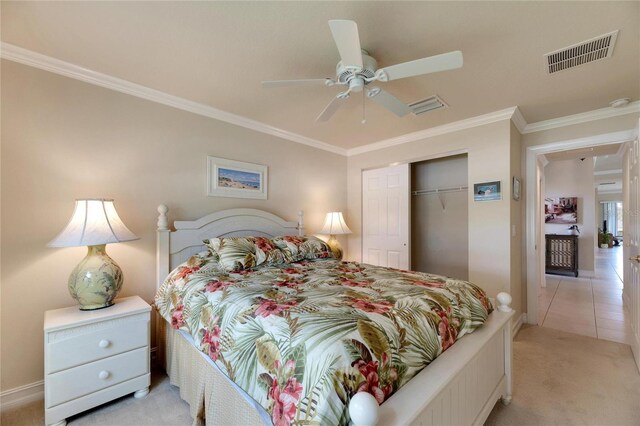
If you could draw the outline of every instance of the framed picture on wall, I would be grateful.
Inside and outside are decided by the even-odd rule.
[[[268,184],[268,171],[267,166],[208,156],[207,159],[207,196],[260,199],[267,199],[268,194],[267,190]]]
[[[474,184],[474,201],[489,201],[500,200],[502,199],[501,188],[501,181],[496,181],[494,182],[487,182]]]
[[[549,198],[545,198],[545,223],[566,224],[577,224],[578,202],[578,197],[551,197]]]
[[[521,182],[519,178],[514,176],[513,178],[512,187],[512,198],[517,201],[521,200],[520,199],[520,192]]]

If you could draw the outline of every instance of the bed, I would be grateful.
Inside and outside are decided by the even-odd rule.
[[[213,213],[196,221],[174,221],[175,232],[169,230],[166,205],[158,208],[157,272],[159,300],[178,300],[169,312],[166,302],[158,303],[157,332],[158,352],[172,383],[180,387],[181,397],[189,403],[195,424],[292,424],[343,423],[350,418],[354,425],[387,424],[483,424],[498,399],[509,404],[511,397],[511,321],[510,296],[504,292],[497,296],[497,310],[473,286],[408,271],[391,271],[385,268],[320,258],[312,260],[287,259],[296,263],[219,272],[224,259],[214,250],[209,252],[202,241],[214,237],[255,236],[269,238],[287,235],[286,241],[297,241],[295,237],[303,235],[303,217],[301,211],[297,222],[289,222],[269,213],[253,209],[234,209]],[[394,326],[406,334],[386,341],[380,337],[391,317],[395,323],[405,319],[387,312],[403,303],[415,303],[421,290],[430,297],[429,303],[454,309],[463,323],[448,328],[446,316],[431,321],[441,328],[441,345],[433,350],[439,354],[425,369],[418,368],[406,348],[412,346],[425,354],[432,347],[427,328],[421,329],[414,318],[407,319],[411,327]],[[244,338],[220,331],[229,329],[229,320],[220,317],[215,309],[245,311],[230,316],[241,318],[240,327],[264,327],[251,340],[258,359],[251,364],[235,364],[224,358],[244,359],[246,351],[222,354],[226,343]],[[250,292],[257,284],[281,281],[282,276],[291,277],[274,286],[278,298],[269,300],[253,297],[254,305],[243,306],[240,298],[225,307],[213,306],[206,297],[218,297],[224,291],[224,300],[233,299],[235,292]],[[320,324],[323,317],[314,317],[315,304],[303,302],[305,292],[316,294],[321,290],[339,294],[328,303],[341,314],[332,317],[330,327]],[[304,320],[316,327],[311,335],[303,337],[304,344],[279,334],[279,325],[286,320],[287,330],[298,327]],[[182,293],[169,294],[165,280],[183,292],[196,294],[202,301],[180,306]],[[352,368],[328,370],[334,363],[336,346],[345,353]],[[332,336],[330,349],[313,352],[328,334]],[[357,315],[354,328],[340,318]],[[305,364],[298,355],[300,351],[313,358]],[[203,279],[207,267],[217,276]],[[336,385],[335,376],[352,385]],[[314,284],[312,277],[323,277],[322,284]],[[369,283],[357,278],[377,276]],[[471,308],[463,306],[461,300],[471,300]],[[400,346],[402,359],[392,350]],[[371,317],[383,323],[369,325]],[[329,390],[329,396],[321,395],[319,389]],[[245,390],[226,377],[231,375]],[[275,328],[266,333],[265,324]],[[204,286],[195,286],[199,278]],[[355,308],[343,307],[350,302]],[[202,329],[203,322],[212,325]],[[256,377],[254,384],[247,376]]]

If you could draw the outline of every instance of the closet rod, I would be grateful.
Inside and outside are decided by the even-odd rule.
[[[468,189],[468,186],[459,186],[461,187],[444,188],[440,189],[426,190],[420,190],[412,191],[412,195],[422,195],[439,193],[448,192],[456,192],[466,190]]]

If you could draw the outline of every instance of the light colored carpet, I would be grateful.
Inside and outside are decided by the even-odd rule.
[[[628,345],[586,337],[547,328],[529,326],[522,329],[514,341],[514,361],[513,400],[509,406],[498,403],[484,425],[601,425],[606,426],[629,425],[640,425],[640,377]]]
[[[497,403],[485,425],[600,425],[605,426],[640,425],[640,376],[633,360],[629,346],[539,327],[524,327],[514,341],[514,391],[512,403],[508,406]],[[163,372],[153,371],[151,392],[145,399],[137,400],[130,395],[68,419],[70,425],[107,425],[111,426],[142,425],[158,425],[187,426],[192,424],[188,405],[180,399],[178,389],[170,385],[167,376]],[[17,409],[3,412],[0,420],[1,426],[41,426],[44,421],[43,401],[39,401]]]

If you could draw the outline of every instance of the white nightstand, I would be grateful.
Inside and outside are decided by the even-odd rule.
[[[141,398],[148,394],[150,382],[149,332],[151,307],[137,296],[115,300],[115,306],[91,311],[80,311],[77,306],[45,312],[44,329],[45,365],[45,424],[65,425],[67,417],[133,392],[135,397]]]

